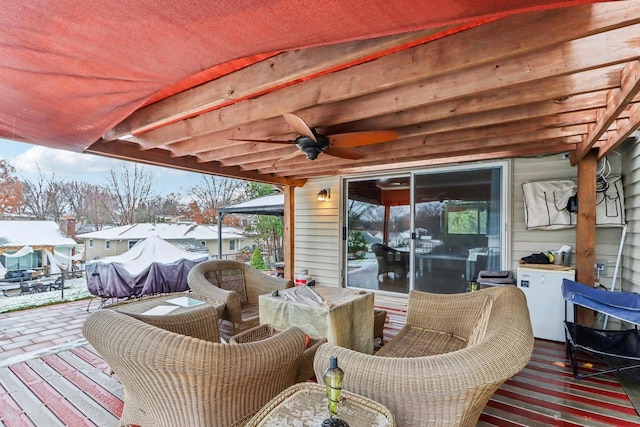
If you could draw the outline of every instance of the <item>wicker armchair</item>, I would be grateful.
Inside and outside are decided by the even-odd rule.
[[[228,321],[231,326],[231,331],[222,330],[221,332],[227,338],[241,331],[249,329],[259,324],[258,301],[259,295],[270,293],[274,290],[281,290],[293,286],[293,281],[270,276],[244,263],[230,260],[213,260],[200,263],[191,269],[188,276],[188,285],[193,292],[210,298],[225,301],[225,308],[220,320]]]
[[[378,279],[381,274],[388,274],[390,271],[400,278],[405,278],[409,270],[409,253],[400,251],[379,243],[374,243],[371,248],[375,255],[378,263]]]
[[[463,294],[433,294],[416,291],[410,291],[406,326],[375,355],[368,355],[324,343],[317,351],[313,366],[318,377],[327,367],[330,356],[337,356],[340,366],[345,372],[343,388],[382,403],[393,412],[400,426],[475,426],[484,407],[491,396],[503,382],[522,369],[528,362],[532,353],[534,340],[525,296],[520,289],[512,286],[501,286]]]
[[[295,374],[305,346],[304,332],[296,328],[291,328],[268,339],[242,345],[215,343],[167,331],[113,310],[98,310],[86,320],[83,329],[84,336],[111,367],[124,387],[124,407],[120,422],[121,426],[132,424],[144,426],[182,427],[187,426],[241,426],[263,406],[280,392],[295,383]]]
[[[296,382],[303,382],[311,379],[314,375],[313,363],[316,352],[320,345],[327,342],[327,339],[322,337],[309,337],[309,343],[302,355],[299,367],[296,376]],[[240,344],[262,340],[273,336],[281,332],[267,324],[263,324],[237,334],[230,339],[230,344]]]

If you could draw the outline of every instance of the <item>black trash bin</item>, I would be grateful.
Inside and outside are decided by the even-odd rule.
[[[516,286],[516,279],[512,270],[484,270],[479,272],[478,276],[478,280],[479,288],[482,289],[495,286],[511,285]]]

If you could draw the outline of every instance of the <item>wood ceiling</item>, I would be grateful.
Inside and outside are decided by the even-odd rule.
[[[491,159],[570,152],[574,164],[595,146],[601,157],[627,139],[640,125],[640,1],[602,3],[517,15],[476,26],[456,26],[341,44],[280,53],[240,70],[139,109],[90,146],[87,152],[219,175],[286,185],[303,185],[306,178]],[[295,113],[323,134],[371,130],[395,130],[399,137],[394,141],[356,148],[367,156],[360,160],[347,160],[322,154],[313,162],[300,155],[281,162],[296,146],[236,141],[232,139],[292,139],[296,136],[281,115],[288,112]]]

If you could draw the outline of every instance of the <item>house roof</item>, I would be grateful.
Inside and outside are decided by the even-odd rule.
[[[136,224],[120,226],[77,235],[78,238],[87,239],[89,238],[111,240],[136,240],[145,239],[151,236],[158,236],[165,240],[178,240],[193,239],[198,241],[207,240],[218,240],[218,227],[214,225],[180,224],[164,223],[138,223]],[[222,232],[222,236],[223,240],[232,239],[238,239],[244,237],[241,230],[229,227],[223,227]]]
[[[0,221],[0,248],[5,247],[40,246],[76,246],[77,243],[73,238],[66,237],[56,222],[52,221]]]
[[[284,194],[280,193],[273,194],[259,197],[240,203],[219,208],[218,211],[222,213],[254,214],[261,215],[269,215],[284,216]]]
[[[639,67],[640,1],[595,2],[590,0],[440,0],[428,1],[299,0],[231,2],[225,0],[199,1],[114,2],[105,0],[60,0],[53,2],[25,0],[4,5],[0,20],[3,53],[0,57],[0,137],[31,143],[188,170],[278,184],[301,185],[310,177],[387,170],[454,162],[571,152],[575,164],[594,146],[602,157],[627,138],[640,126]],[[283,113],[294,113],[323,135],[363,131],[391,130],[397,133],[397,140],[355,147],[366,157],[355,160],[321,154],[316,161],[297,155],[292,143],[255,142],[267,139],[291,141],[297,134],[282,117]]]

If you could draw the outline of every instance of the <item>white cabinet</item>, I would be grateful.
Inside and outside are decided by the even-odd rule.
[[[557,341],[565,341],[565,335],[563,323],[565,319],[565,301],[562,295],[561,288],[563,278],[575,280],[575,270],[562,271],[530,268],[518,268],[517,277],[517,285],[526,295],[534,336],[538,338]],[[573,321],[573,309],[571,306],[567,312],[567,320]]]

